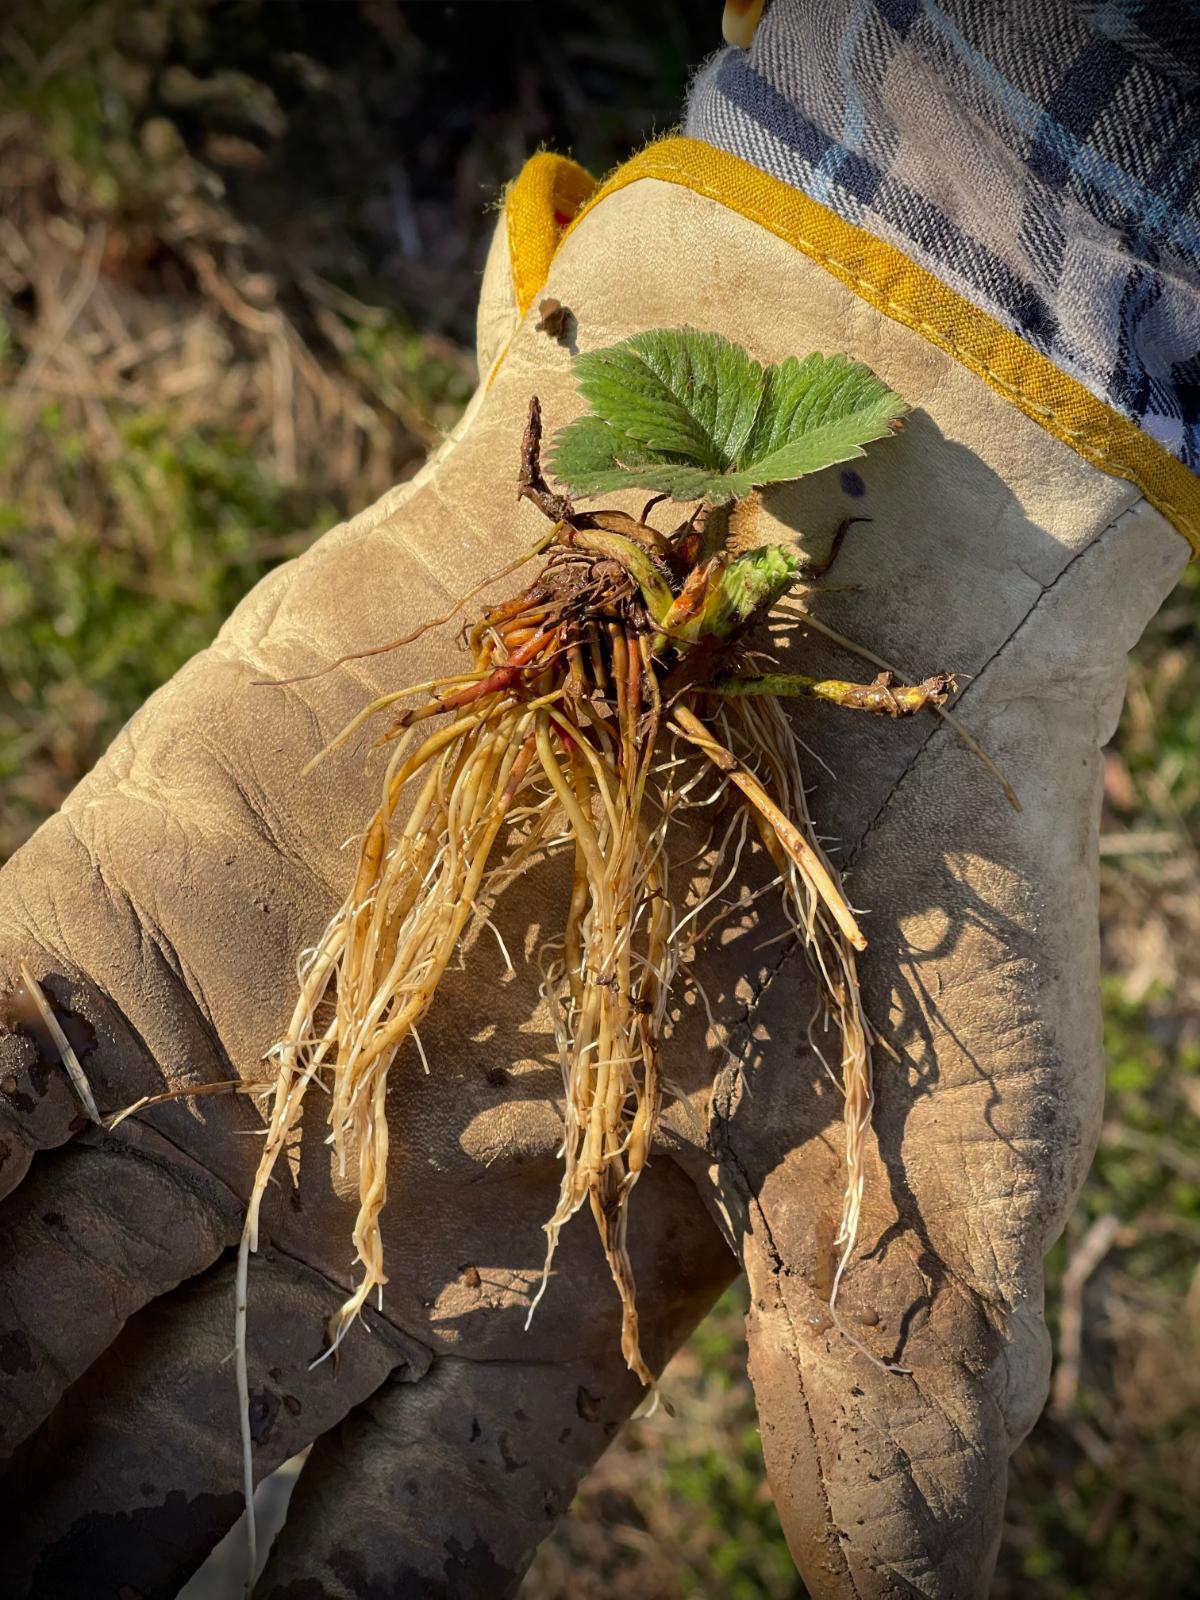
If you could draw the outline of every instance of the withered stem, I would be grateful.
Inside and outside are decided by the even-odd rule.
[[[898,685],[891,672],[881,672],[869,685],[798,674],[771,673],[758,676],[722,675],[704,685],[708,692],[729,696],[811,697],[851,709],[899,717],[914,715],[928,708],[941,706],[958,687],[952,674],[937,673],[915,686]]]

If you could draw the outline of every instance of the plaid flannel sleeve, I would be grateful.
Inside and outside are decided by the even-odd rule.
[[[739,156],[895,247],[1028,343],[1107,405],[1148,434],[1193,472],[1200,472],[1200,9],[1194,0],[1097,0],[772,0],[748,50],[723,51],[700,73],[689,98],[686,133]]]

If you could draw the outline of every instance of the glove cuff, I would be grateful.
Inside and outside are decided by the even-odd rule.
[[[1104,473],[1131,481],[1200,554],[1200,480],[1152,438],[1107,406],[1045,356],[898,250],[791,187],[737,157],[695,140],[675,137],[652,142],[599,185],[573,161],[541,152],[530,160],[508,190],[505,209],[510,327],[513,331],[540,294],[559,248],[589,214],[619,190],[643,180],[656,180],[689,189],[752,221],[814,261],[887,318],[913,330],[958,361],[1013,405]],[[488,351],[502,350],[493,333],[488,341]],[[695,240],[695,251],[703,254],[704,240]]]

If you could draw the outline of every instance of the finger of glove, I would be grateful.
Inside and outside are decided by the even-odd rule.
[[[154,1086],[148,1063],[137,1064],[146,1051],[101,992],[81,976],[64,950],[52,950],[47,939],[59,920],[46,904],[34,909],[9,892],[19,883],[17,872],[6,869],[0,877],[0,1200],[9,1194],[25,1176],[37,1152],[59,1146],[89,1125],[90,1116],[64,1064],[59,1045],[20,973],[24,964],[67,1041],[102,1116],[125,1105],[139,1092],[133,1085]],[[89,861],[68,847],[61,876],[85,916],[92,914],[95,889]],[[49,893],[46,876],[31,874],[41,895]],[[69,833],[57,818],[50,828],[68,843]],[[36,861],[36,849],[26,848],[19,856]]]
[[[876,1155],[868,1165],[859,1243],[836,1302],[849,1339],[829,1318],[837,1218],[845,1182],[839,1109],[813,1060],[743,1097],[732,1073],[716,1091],[723,1188],[739,1218],[752,1293],[751,1360],[768,1466],[785,1528],[814,1595],[984,1595],[999,1539],[1008,1454],[1036,1419],[1045,1395],[1050,1349],[1041,1316],[1042,1257],[1066,1218],[1094,1147],[1101,1106],[1095,876],[1101,747],[1117,715],[1127,646],[1176,573],[1178,546],[1154,513],[1116,525],[1075,561],[1070,581],[1053,585],[963,697],[962,713],[1021,786],[1023,813],[1001,807],[951,738],[934,732],[851,856],[855,898],[873,907],[871,950],[861,966],[867,1009],[899,1056],[876,1051]],[[753,1009],[756,1042],[794,1030],[800,972],[795,955],[782,961]],[[851,1338],[911,1370],[887,1373],[854,1348]],[[1121,595],[1126,617],[1113,621],[1113,595]]]
[[[987,1595],[998,1546],[1006,1488],[1009,1437],[1002,1399],[985,1380],[963,1366],[960,1350],[929,1338],[907,1374],[880,1371],[849,1345],[780,1278],[778,1267],[763,1261],[752,1275],[753,1306],[748,1321],[750,1365],[768,1474],[784,1533],[812,1600],[892,1600],[901,1596],[935,1596],[942,1600],[971,1600]],[[947,1340],[956,1330],[947,1318],[940,1333]]]
[[[186,962],[154,917],[154,865],[176,875],[189,860],[187,829],[170,825],[162,804],[131,805],[116,822],[101,817],[86,793],[91,777],[76,791],[77,812],[57,814],[0,872],[0,1199],[9,1194],[23,1178],[37,1152],[59,1147],[89,1124],[84,1107],[63,1061],[60,1048],[26,988],[21,967],[31,975],[72,1049],[102,1119],[164,1087],[164,1075],[186,1075],[190,1081],[227,1080],[234,1072],[202,991],[189,984]],[[113,862],[139,861],[146,900],[139,904]]]
[[[644,1392],[618,1361],[601,1368],[585,1363],[472,1362],[442,1356],[415,1388],[389,1382],[315,1446],[300,1476],[286,1519],[254,1596],[261,1600],[355,1600],[367,1594],[440,1595],[459,1600],[500,1600],[515,1593],[539,1543],[567,1508],[580,1477],[602,1452]]]
[[[47,1416],[62,1394],[112,1342],[129,1316],[158,1295],[211,1265],[240,1232],[240,1210],[229,1191],[149,1132],[127,1123],[118,1135],[94,1131],[62,1149],[39,1155],[27,1179],[4,1204],[0,1240],[0,1454],[7,1454]]]
[[[236,1262],[227,1258],[205,1274],[144,1308],[13,1460],[3,1482],[7,1528],[3,1593],[15,1600],[90,1600],[97,1595],[172,1596],[243,1511],[239,1407],[232,1350]],[[430,1360],[425,1348],[399,1334],[372,1312],[342,1347],[339,1360],[313,1361],[323,1353],[325,1322],[343,1298],[343,1291],[289,1258],[269,1254],[250,1263],[248,1363],[255,1479],[262,1478],[339,1420],[392,1372],[401,1384],[420,1376]]]

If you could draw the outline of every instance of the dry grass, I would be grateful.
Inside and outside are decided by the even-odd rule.
[[[0,377],[11,396],[0,417],[0,856],[11,850],[62,797],[147,692],[206,641],[243,590],[325,524],[410,468],[449,422],[469,384],[469,360],[443,333],[464,337],[485,221],[465,222],[543,136],[601,166],[677,107],[687,45],[630,25],[637,6],[560,6],[562,29],[523,46],[489,34],[487,85],[455,83],[438,8],[426,7],[425,36],[392,6],[371,8],[387,70],[378,76],[354,37],[323,60],[310,5],[304,69],[274,61],[252,8],[231,31],[225,9],[184,5],[19,7],[6,23],[0,152]],[[1136,652],[1126,713],[1110,754],[1102,887],[1110,1103],[1100,1153],[1077,1214],[1051,1260],[1049,1314],[1057,1336],[1066,1277],[1066,1357],[1058,1404],[1017,1455],[997,1592],[1002,1600],[1126,1600],[1130,1595],[1196,1593],[1200,1583],[1200,1286],[1200,711],[1200,584],[1192,572]],[[800,1596],[763,1482],[735,1288],[668,1371],[663,1386],[675,1409],[627,1429],[582,1488],[576,1512],[540,1554],[525,1591],[536,1600],[582,1600],[618,1589],[632,1600]],[[300,137],[329,104],[378,106],[408,94],[392,145],[377,152],[370,195],[358,188],[366,123],[348,114],[338,166]],[[422,320],[445,332],[419,336],[391,290],[398,285]]]

